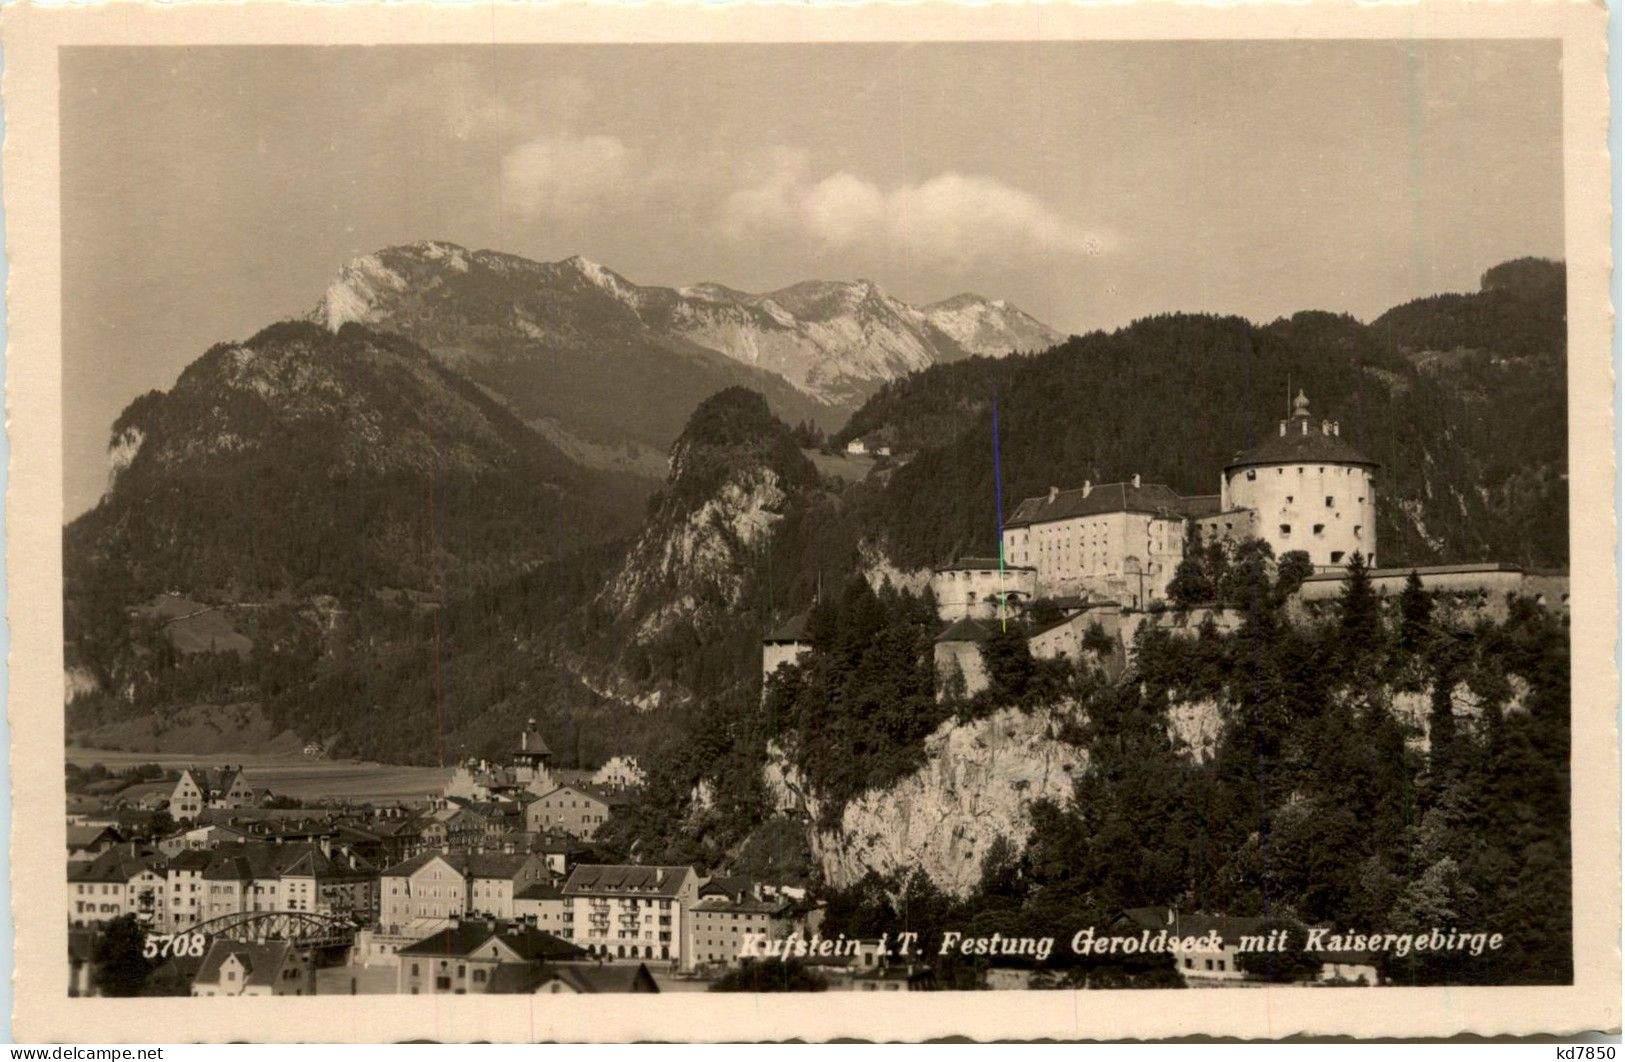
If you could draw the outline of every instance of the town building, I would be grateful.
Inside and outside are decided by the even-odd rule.
[[[399,950],[398,990],[404,994],[472,994],[489,992],[497,969],[507,966],[536,967],[543,963],[567,961],[583,957],[582,950],[553,935],[527,926],[516,926],[494,920],[474,919],[443,929]]]
[[[693,960],[696,965],[737,965],[764,941],[784,939],[791,930],[793,905],[785,898],[765,899],[748,883],[714,879],[701,887],[699,901],[691,910]]]
[[[91,861],[68,862],[69,924],[77,926],[93,925],[131,914],[154,927],[164,925],[167,898],[163,855],[154,850],[134,843],[123,843],[103,852]]]
[[[503,984],[504,975],[511,975],[507,968],[498,971],[494,992],[523,992],[530,994],[659,993],[658,985],[646,965],[641,963],[634,964],[557,963],[544,965],[532,971],[523,971],[528,980],[510,988]]]
[[[444,830],[439,839],[442,846],[462,850],[474,850],[482,846],[488,833],[489,819],[466,804],[453,803],[434,811],[428,816],[432,823],[436,823]]]
[[[636,757],[624,755],[615,755],[594,773],[591,780],[595,785],[617,788],[635,788],[643,786],[646,781],[646,773],[640,766]]]
[[[552,753],[536,729],[536,720],[532,717],[520,737],[518,746],[510,752],[508,764],[495,764],[479,759],[469,759],[455,766],[452,777],[442,790],[442,797],[461,806],[473,808],[491,819],[493,806],[501,806],[505,813],[520,814],[537,798],[545,796],[565,786],[592,786],[604,790],[621,790],[638,787],[644,783],[645,774],[633,757],[617,755],[595,770],[553,768]],[[490,830],[493,838],[511,827],[504,825]],[[425,837],[427,847],[436,847],[435,837]]]
[[[192,996],[298,996],[315,994],[315,975],[313,965],[307,953],[286,941],[255,943],[218,939],[211,943],[193,981],[191,992]]]
[[[211,859],[201,873],[204,921],[235,914],[295,911],[370,921],[376,909],[377,877],[371,866],[351,853],[335,850],[331,855],[319,845],[308,843],[270,843],[262,841],[223,847],[210,852]]]
[[[468,915],[510,919],[518,915],[517,898],[525,889],[550,884],[553,876],[544,857],[538,854],[513,855],[477,853],[465,857],[464,871],[469,883],[469,897],[466,911]]]
[[[165,906],[164,930],[171,933],[183,932],[206,920],[207,894],[204,873],[213,860],[212,852],[187,850],[168,858],[165,867],[166,886],[168,894]]]
[[[783,664],[795,664],[813,648],[809,632],[810,612],[805,611],[792,617],[770,632],[763,640],[762,657],[762,670],[765,696],[766,682]]]
[[[614,805],[624,803],[624,795],[619,792],[592,788],[585,784],[559,786],[527,805],[524,811],[527,831],[534,833],[554,831],[581,838],[591,838],[609,817]]]
[[[469,882],[463,867],[445,852],[425,852],[383,871],[380,876],[379,920],[381,929],[387,933],[397,933],[410,922],[419,919],[448,919],[461,916],[468,910]]]
[[[567,904],[562,890],[558,885],[537,882],[526,884],[515,895],[513,901],[513,913],[516,918],[521,919],[541,930],[561,936],[566,936],[565,913]]]
[[[1123,926],[1130,931],[1167,932],[1171,937],[1217,941],[1217,946],[1179,952],[1174,957],[1176,968],[1187,986],[1214,986],[1231,985],[1245,981],[1249,976],[1238,962],[1245,936],[1263,940],[1270,930],[1267,920],[1260,918],[1185,913],[1169,907],[1132,908],[1124,913]]]
[[[171,835],[158,840],[157,847],[165,856],[173,856],[186,851],[204,851],[214,849],[226,844],[245,843],[252,839],[252,835],[246,830],[236,826],[216,823],[208,823],[182,829]]]
[[[194,767],[183,769],[170,790],[167,801],[167,809],[175,822],[195,820],[207,809],[237,809],[257,807],[261,801],[240,768],[229,767],[214,771]]]
[[[580,865],[573,870],[562,889],[566,901],[565,920],[569,940],[593,954],[612,959],[659,960],[685,970],[693,966],[689,912],[699,900],[700,878],[690,866]]]
[[[69,861],[83,861],[88,862],[122,842],[124,838],[115,827],[104,825],[81,825],[69,824],[66,829],[67,852]]]
[[[528,887],[553,881],[546,857],[538,853],[517,854],[449,852],[426,852],[382,872],[379,879],[379,925],[386,934],[397,935],[411,922],[426,919],[448,919],[476,916],[506,919],[516,917],[515,898]]]

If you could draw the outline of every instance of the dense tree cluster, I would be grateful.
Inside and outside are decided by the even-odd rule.
[[[1040,803],[1026,847],[1001,844],[987,854],[980,889],[953,909],[953,918],[1008,934],[1069,936],[1083,926],[1110,926],[1130,908],[1158,905],[1363,932],[1478,931],[1504,933],[1506,946],[1484,956],[1442,955],[1383,959],[1384,975],[1401,983],[1565,983],[1571,976],[1568,786],[1569,712],[1568,632],[1565,623],[1525,599],[1512,600],[1505,620],[1458,623],[1440,619],[1418,584],[1393,603],[1375,596],[1362,567],[1352,564],[1337,608],[1320,621],[1290,623],[1278,606],[1259,610],[1232,636],[1206,630],[1193,640],[1151,630],[1142,637],[1130,680],[1114,684],[1077,682],[1068,692],[1084,706],[1080,741],[1090,756],[1070,804]],[[849,933],[902,917],[898,898],[924,882],[864,882],[831,906],[831,926]],[[1207,697],[1222,705],[1223,723],[1216,749],[1205,761],[1179,747],[1169,731],[1168,704]],[[1415,725],[1395,709],[1395,697],[1416,686],[1431,691],[1425,748],[1417,748]],[[1087,966],[1062,953],[1049,964],[1076,983],[1101,983]],[[1158,967],[1132,971],[1132,983],[1154,983],[1164,972]],[[1296,976],[1287,966],[1263,972],[1264,976]]]
[[[824,978],[807,970],[803,964],[773,959],[753,962],[732,970],[712,983],[709,990],[715,992],[815,992],[827,990],[828,984]]]

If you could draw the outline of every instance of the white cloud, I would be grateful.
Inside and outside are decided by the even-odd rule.
[[[579,136],[560,133],[529,140],[510,150],[502,160],[502,189],[508,203],[528,213],[558,217],[574,215],[597,208],[625,194],[634,181],[632,160],[626,146],[618,138],[600,135]]]
[[[1071,256],[1092,256],[1103,250],[1102,238],[1057,215],[1034,196],[993,179],[950,172],[895,191],[888,201],[888,229],[893,240],[910,245],[918,253],[979,260],[1020,251]]]
[[[888,189],[843,170],[815,180],[804,156],[780,149],[760,160],[746,172],[745,186],[730,194],[723,207],[723,228],[738,241],[770,241],[793,237],[810,239],[829,249],[867,249],[871,254],[931,258],[957,265],[1016,257],[1062,255],[1072,257],[1097,255],[1104,249],[1104,239],[1054,212],[1035,196],[991,177],[946,172],[916,184],[899,184]]]
[[[398,123],[427,123],[442,136],[500,153],[500,176],[506,205],[522,213],[555,220],[579,216],[616,201],[635,197],[645,190],[647,165],[617,136],[579,130],[576,123],[590,97],[590,89],[579,77],[542,77],[499,93],[492,86],[490,72],[462,60],[428,67],[386,88],[372,105],[381,120]]]

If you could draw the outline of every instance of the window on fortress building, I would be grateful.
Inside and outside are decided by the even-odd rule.
[[[1313,533],[1317,536],[1324,534],[1325,524],[1315,524],[1313,527]]]
[[[1248,470],[1246,474],[1246,479],[1249,481],[1256,481],[1256,470]]]
[[[1289,505],[1294,503],[1294,496],[1288,494],[1285,498],[1285,503]]]
[[[1336,564],[1341,563],[1344,553],[1343,551],[1333,551],[1330,555],[1331,563]]]
[[[1281,524],[1279,527],[1279,532],[1282,537],[1288,537],[1291,533],[1291,524]]]
[[[1328,507],[1334,507],[1334,496],[1325,496],[1325,505]]]

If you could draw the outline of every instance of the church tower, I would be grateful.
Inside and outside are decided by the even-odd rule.
[[[551,751],[544,742],[536,728],[536,718],[529,718],[526,728],[521,734],[519,745],[512,753],[511,762],[517,784],[533,788],[541,786],[552,788],[552,778],[550,770]]]
[[[1279,422],[1276,433],[1254,448],[1239,453],[1225,466],[1221,480],[1221,509],[1252,509],[1258,537],[1272,545],[1276,558],[1293,551],[1305,552],[1316,569],[1343,568],[1357,551],[1363,554],[1369,566],[1376,566],[1376,476],[1379,466],[1341,436],[1337,421],[1311,417],[1309,398],[1300,390],[1292,403],[1290,416]]]

